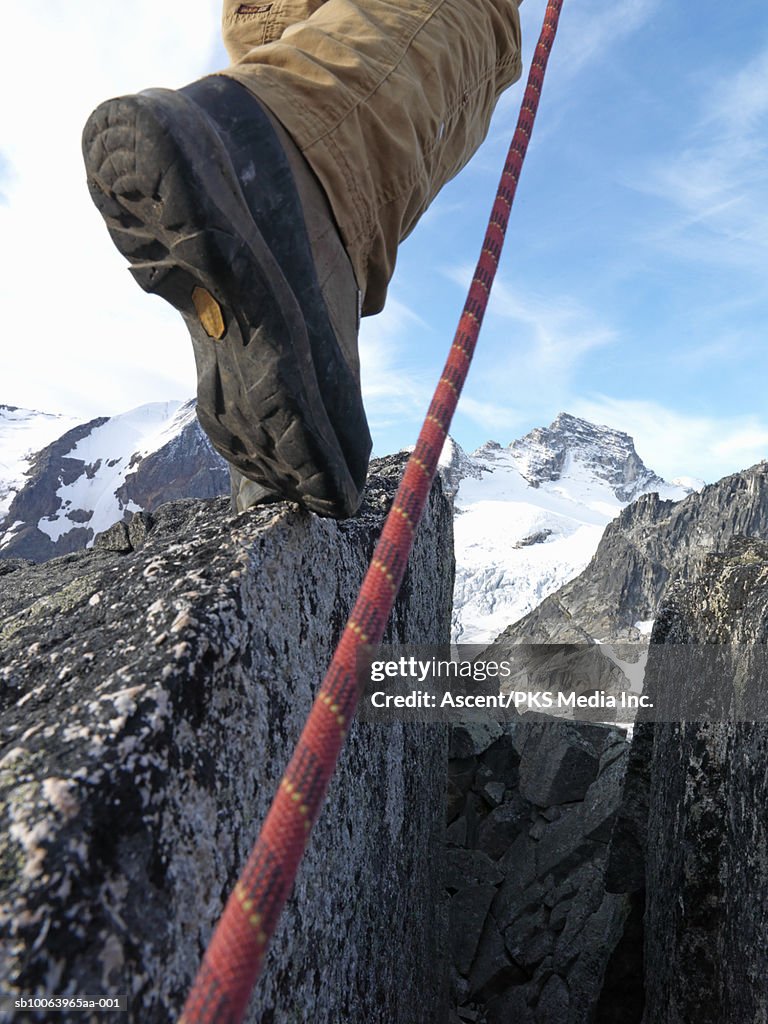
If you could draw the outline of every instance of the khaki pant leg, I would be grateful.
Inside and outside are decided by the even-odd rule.
[[[466,164],[485,136],[498,95],[521,74],[518,0],[326,0],[322,3],[273,4],[282,10],[316,8],[308,18],[288,25],[274,41],[247,48],[256,22],[236,11],[268,4],[229,5],[232,18],[226,40],[237,61],[224,73],[239,80],[265,103],[291,134],[326,191],[361,288],[366,314],[381,310],[399,246],[441,187]],[[271,8],[252,18],[270,15]]]
[[[307,19],[326,0],[273,0],[269,2],[257,2],[243,3],[238,0],[224,0],[222,19],[222,35],[225,46],[233,64],[238,63],[252,48],[277,40],[288,26]]]

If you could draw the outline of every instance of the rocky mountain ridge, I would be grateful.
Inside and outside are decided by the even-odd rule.
[[[653,488],[668,500],[682,499],[691,488],[667,484],[643,464],[629,435],[561,412],[548,427],[538,428],[505,447],[491,440],[470,455],[450,438],[441,457],[440,471],[446,492],[454,498],[458,571],[454,598],[453,639],[465,643],[487,642],[586,567],[608,522],[642,489]],[[186,497],[211,497],[228,491],[227,469],[196,423],[193,402],[151,404],[121,415],[72,426],[53,442],[48,439],[57,418],[16,410],[0,416],[0,450],[15,451],[13,469],[8,471],[5,517],[0,516],[0,558],[20,557],[41,561],[92,545],[95,535],[140,509],[152,511],[165,501]],[[49,441],[32,456],[33,438]],[[22,453],[24,427],[29,448]]]
[[[531,613],[504,630],[495,643],[500,651],[521,643],[591,643],[595,640],[638,640],[648,632],[666,590],[673,581],[693,580],[710,554],[722,552],[735,537],[768,538],[768,463],[762,462],[747,470],[729,476],[678,502],[661,499],[657,494],[645,494],[622,511],[606,528],[592,560],[583,572],[547,598]]]
[[[134,511],[155,509],[164,502],[187,497],[209,498],[229,492],[229,474],[225,463],[212,448],[196,419],[194,402],[152,403],[118,416],[103,417],[72,427],[36,451],[16,452],[15,474],[6,478],[7,509],[0,521],[0,558],[21,557],[39,562],[89,546],[97,534]],[[10,424],[17,429],[26,421],[30,440],[41,438],[41,415],[15,410],[15,419],[6,415],[0,423],[0,443],[5,452]],[[50,416],[44,426],[53,426],[58,421]]]
[[[668,484],[643,464],[629,435],[562,413],[546,428],[538,428],[506,447],[490,441],[468,456],[454,441],[443,454],[443,472],[454,495],[457,572],[452,634],[456,643],[485,643],[529,612],[587,566],[607,525],[636,494],[651,490],[670,502],[681,500],[691,493],[691,485]]]
[[[640,494],[652,491],[664,492],[670,486],[653,471],[647,468],[635,450],[633,439],[627,434],[608,427],[595,424],[566,413],[560,413],[549,427],[535,429],[509,445],[508,449],[516,461],[520,472],[533,488],[545,482],[557,481],[565,474],[570,461],[578,461],[598,480],[606,482],[620,502],[629,502]]]

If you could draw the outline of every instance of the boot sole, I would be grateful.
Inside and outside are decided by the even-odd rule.
[[[130,261],[132,274],[145,291],[161,295],[182,314],[192,339],[198,378],[198,418],[215,448],[241,473],[264,488],[275,499],[290,498],[321,515],[342,518],[353,514],[359,506],[371,444],[358,387],[337,345],[316,277],[299,198],[286,162],[267,152],[266,171],[253,163],[263,157],[248,145],[225,145],[221,129],[198,103],[181,92],[153,90],[103,103],[90,117],[83,135],[83,149],[91,194],[119,251]],[[242,87],[227,80],[215,84],[214,107],[231,95],[244,100]],[[259,191],[279,205],[259,211]],[[268,128],[266,148],[272,146]]]

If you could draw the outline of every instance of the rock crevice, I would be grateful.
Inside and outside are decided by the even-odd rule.
[[[492,722],[456,727],[451,734],[447,813],[446,887],[450,902],[452,1024],[590,1024],[594,1020],[609,963],[632,907],[627,896],[608,892],[605,885],[608,843],[621,796],[628,746],[624,734],[610,727],[525,717],[502,726]],[[640,1019],[626,1011],[620,1018],[628,1024]]]

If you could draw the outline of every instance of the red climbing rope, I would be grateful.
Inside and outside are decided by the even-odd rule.
[[[538,106],[547,62],[556,31],[563,0],[549,0],[542,31],[535,51],[517,125],[504,168],[480,256],[449,355],[412,455],[409,460],[355,605],[251,855],[227,903],[185,1005],[180,1024],[241,1024],[268,945],[293,884],[310,831],[320,809],[359,698],[358,659],[364,646],[379,644],[401,583],[415,535],[435,475],[438,460],[467,375],[501,253],[510,212]]]

